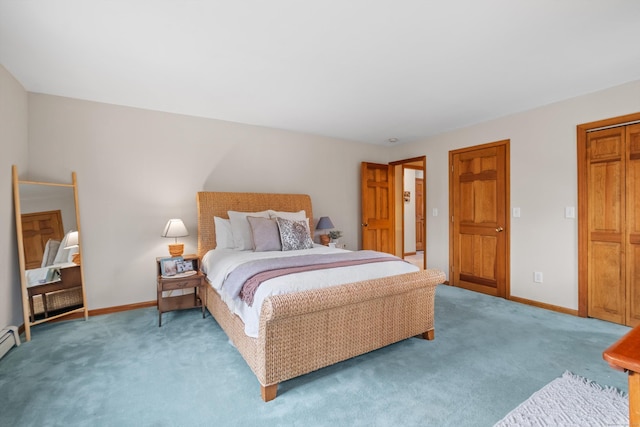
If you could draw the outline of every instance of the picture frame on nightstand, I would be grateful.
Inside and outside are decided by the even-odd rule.
[[[178,272],[178,263],[183,261],[183,257],[173,257],[169,258],[165,258],[160,260],[160,265],[161,275],[164,277],[170,277],[175,276]]]
[[[160,273],[163,278],[179,278],[186,277],[197,274],[195,260],[193,259],[185,259],[182,257],[172,257],[170,258],[164,258],[159,260],[160,266]]]
[[[178,274],[183,273],[187,273],[195,270],[194,264],[194,260],[192,259],[183,259],[182,261],[178,261],[176,262],[177,272]]]

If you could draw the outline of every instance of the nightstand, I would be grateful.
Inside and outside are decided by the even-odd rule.
[[[162,313],[170,311],[190,308],[201,307],[203,319],[205,316],[204,308],[205,304],[204,298],[205,292],[204,287],[205,285],[204,276],[199,270],[199,258],[195,255],[184,255],[183,259],[188,260],[193,262],[193,268],[197,273],[189,276],[168,278],[161,275],[161,265],[160,261],[169,257],[160,257],[156,258],[157,268],[157,303],[159,319],[159,328],[161,325],[161,319]],[[193,287],[193,293],[173,296],[163,296],[163,292],[188,289]]]

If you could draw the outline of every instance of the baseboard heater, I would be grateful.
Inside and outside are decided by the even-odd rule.
[[[20,346],[20,340],[18,330],[18,328],[14,326],[9,326],[0,330],[0,359],[14,346]]]

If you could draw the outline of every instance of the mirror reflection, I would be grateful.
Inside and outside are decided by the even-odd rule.
[[[25,313],[25,339],[30,340],[30,326],[72,313],[84,312],[86,320],[88,314],[85,302],[83,278],[80,262],[80,245],[79,220],[77,216],[75,174],[72,174],[74,184],[58,184],[42,182],[18,181],[16,172],[14,169],[14,181],[16,213],[16,225],[22,277],[23,309]]]
[[[39,269],[53,265],[68,264],[71,260],[71,256],[78,251],[77,247],[65,249],[69,233],[77,230],[73,189],[69,187],[63,187],[32,184],[20,184],[20,194],[22,233],[24,245],[25,265],[28,275],[36,277]]]

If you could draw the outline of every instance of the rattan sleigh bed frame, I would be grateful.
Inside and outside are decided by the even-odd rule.
[[[420,336],[431,341],[434,337],[434,301],[436,285],[445,281],[444,273],[438,270],[423,270],[418,272],[320,289],[269,297],[264,301],[259,322],[259,335],[256,339],[245,335],[243,321],[231,312],[211,286],[206,286],[205,299],[206,307],[237,348],[256,376],[261,386],[261,398],[266,401],[276,398],[278,383],[414,336]],[[298,211],[304,208],[309,218],[313,218],[311,200],[308,195],[293,194],[198,192],[197,197],[198,221],[198,254],[201,258],[209,250],[215,248],[214,216],[228,218],[227,210],[250,212],[271,209],[279,211]]]

